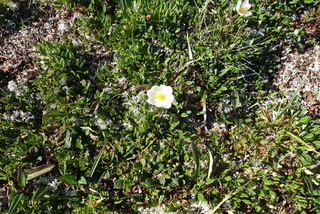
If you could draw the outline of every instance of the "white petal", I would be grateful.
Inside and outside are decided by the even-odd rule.
[[[150,97],[155,97],[156,92],[155,92],[151,90],[150,90],[148,92],[147,90],[147,95],[150,99]]]
[[[155,99],[154,105],[158,107],[163,107],[164,103],[163,105],[163,102],[156,100]]]
[[[147,93],[150,92],[155,92],[159,90],[159,86],[153,86],[150,90],[149,89]]]
[[[168,100],[166,101],[172,103],[174,101],[174,97],[171,93],[171,95],[168,95],[166,100]]]
[[[168,109],[169,108],[170,108],[172,104],[170,103],[172,102],[167,102],[169,103],[164,103],[163,107]]]
[[[151,98],[148,98],[147,102],[150,104],[155,105],[156,102],[155,99]]]
[[[239,11],[240,7],[242,3],[242,0],[238,0],[236,7],[236,11]]]
[[[247,16],[253,15],[252,14],[252,12],[247,12],[242,15]]]
[[[245,10],[249,10],[251,8],[251,4],[247,3],[248,4],[243,4],[243,8],[245,8]]]
[[[163,93],[164,92],[167,94],[172,94],[173,90],[172,87],[163,85],[160,86],[160,87]]]

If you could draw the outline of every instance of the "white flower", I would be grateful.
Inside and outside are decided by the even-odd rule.
[[[240,16],[248,16],[252,15],[252,12],[249,12],[250,7],[251,9],[251,3],[250,5],[249,0],[244,0],[242,3],[242,0],[238,0],[238,2],[236,6],[236,10]]]
[[[174,100],[173,94],[173,89],[169,86],[162,85],[160,86],[154,86],[148,91],[147,92],[148,98],[147,102],[158,107],[170,108],[172,103]]]

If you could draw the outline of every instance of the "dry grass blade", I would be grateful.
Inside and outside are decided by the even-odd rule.
[[[221,202],[212,209],[211,214],[214,214],[221,206],[225,201],[229,200],[232,196],[236,194],[246,186],[250,183],[252,182],[250,181],[248,181],[248,182],[244,184],[244,185],[240,187],[236,190],[234,191],[232,191],[223,198]]]
[[[285,132],[288,134],[294,139],[301,143],[314,152],[318,155],[320,154],[318,151],[315,151],[317,150],[305,142],[300,138],[292,133],[288,131]]]
[[[208,150],[209,156],[209,167],[208,172],[207,179],[210,178],[212,172],[213,166],[213,158],[212,154],[210,150]]]
[[[50,164],[46,164],[39,166],[31,169],[26,172],[27,179],[26,177],[26,179],[27,181],[33,179],[42,175],[51,171],[55,166],[56,165]]]

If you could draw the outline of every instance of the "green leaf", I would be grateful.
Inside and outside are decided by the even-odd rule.
[[[170,186],[175,187],[179,186],[179,181],[177,179],[173,178],[172,178],[171,182],[169,184]]]
[[[86,185],[87,183],[87,182],[84,176],[81,176],[79,181],[78,182],[79,185],[83,185],[81,184]]]
[[[242,105],[240,101],[239,94],[236,90],[233,89],[231,100],[233,107],[236,108],[241,107]]]
[[[27,176],[27,181],[33,179],[46,173],[51,171],[55,166],[56,165],[50,164],[46,164],[30,169],[26,172]]]
[[[18,206],[24,195],[22,193],[18,193],[16,194],[10,199],[9,204],[9,208],[7,214],[10,214],[17,213],[15,212]]]
[[[243,202],[247,204],[252,204],[252,202],[246,199],[243,199]]]
[[[4,171],[1,167],[0,169],[0,177],[5,177],[3,176],[7,175],[6,171]]]
[[[116,180],[114,183],[114,188],[118,189],[122,189],[124,182],[124,180]]]
[[[62,176],[58,179],[60,179],[67,183],[72,185],[76,185],[77,184],[77,180],[76,176],[72,175],[64,175],[66,176]]]
[[[141,159],[140,161],[142,165],[142,167],[145,167],[146,165],[146,160],[145,159]]]
[[[199,201],[203,202],[206,201],[204,195],[202,193],[198,193],[197,196]]]
[[[182,116],[184,118],[190,116],[184,112],[181,114],[181,118]]]
[[[145,182],[148,188],[149,187],[153,187],[159,185],[158,181],[154,180],[150,178],[148,178]]]
[[[308,124],[309,122],[312,118],[313,117],[307,116],[306,116],[302,118],[301,117],[300,122],[304,124]]]
[[[232,177],[231,176],[227,176],[223,179],[226,181],[228,181],[232,180]]]
[[[132,195],[134,201],[137,202],[143,202],[145,198],[143,194],[136,193]]]
[[[19,186],[24,187],[25,187],[26,183],[27,177],[26,173],[21,169],[18,169],[18,173],[17,180]]]
[[[143,169],[142,168],[142,164],[140,163],[134,163],[133,165],[133,169],[136,171]]]
[[[176,128],[180,123],[180,121],[176,121],[176,122],[171,123],[170,128],[172,130]]]
[[[193,154],[195,165],[195,170],[194,177],[197,178],[198,176],[200,165],[200,154],[198,149],[195,143],[193,141],[191,145]]]
[[[177,209],[174,205],[170,204],[166,204],[165,207],[164,213],[165,211],[165,213],[168,212],[176,212],[177,210]]]
[[[62,117],[67,116],[71,116],[74,114],[59,111],[53,110],[55,111],[51,111],[47,113],[44,115],[42,116],[45,117]]]
[[[160,184],[163,186],[164,186],[166,181],[165,176],[160,176],[158,179]]]

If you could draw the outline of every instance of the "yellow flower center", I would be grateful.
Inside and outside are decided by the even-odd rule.
[[[157,93],[155,96],[155,98],[162,101],[166,99],[166,95],[162,93]]]
[[[243,4],[242,3],[239,9],[240,14],[241,13],[245,13],[247,11]]]

